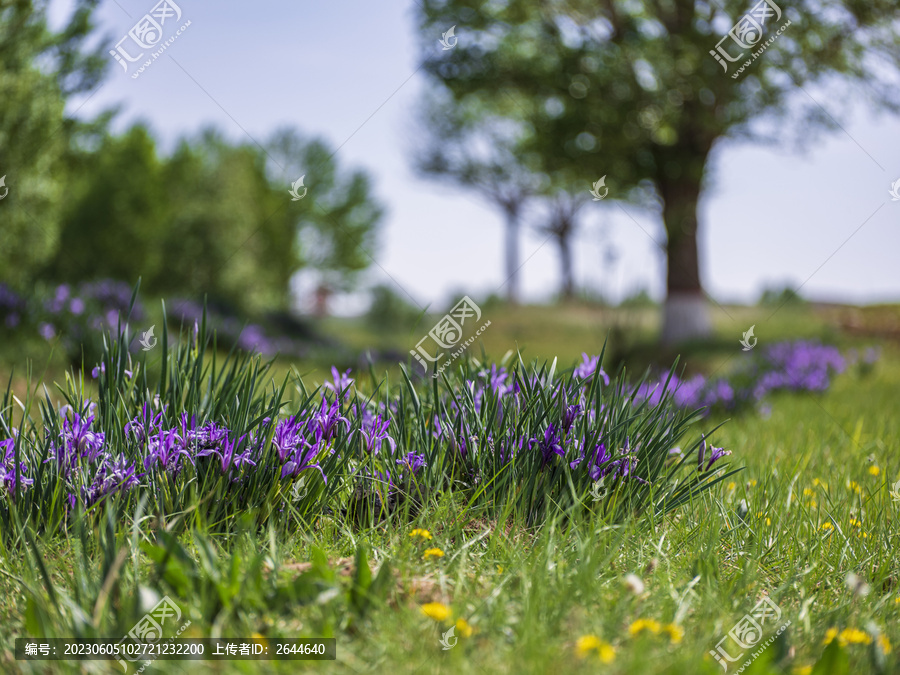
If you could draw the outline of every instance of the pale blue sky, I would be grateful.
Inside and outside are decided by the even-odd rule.
[[[410,168],[412,114],[427,82],[417,70],[417,43],[410,0],[299,2],[202,2],[179,0],[190,27],[135,81],[114,64],[105,83],[88,102],[77,101],[69,108],[90,116],[113,104],[122,104],[117,129],[139,119],[147,121],[167,148],[179,136],[213,123],[236,141],[249,135],[261,141],[280,125],[289,124],[330,139],[343,165],[364,167],[374,176],[376,193],[387,209],[374,266],[369,277],[374,284],[394,279],[422,305],[443,302],[456,289],[480,296],[497,290],[503,282],[501,217],[470,193],[419,178]],[[841,132],[820,137],[803,156],[788,148],[727,143],[715,150],[708,188],[701,207],[702,273],[706,289],[719,300],[755,300],[764,285],[806,282],[801,293],[815,299],[863,302],[900,299],[900,202],[892,202],[888,190],[900,176],[900,121],[858,109]],[[654,215],[624,204],[633,221],[615,202],[595,203],[576,244],[576,281],[617,298],[644,286],[659,298],[664,290],[664,260],[649,236],[662,239],[662,226]],[[522,240],[522,284],[526,300],[542,301],[559,287],[558,263],[553,243],[529,231]],[[156,1],[110,0],[102,3],[98,16],[111,48]],[[827,110],[854,97],[854,92],[812,93]],[[614,267],[603,265],[604,241],[612,243],[620,256]],[[54,12],[64,12],[67,0],[56,0]],[[290,183],[299,176],[285,176],[285,199]],[[343,310],[351,311],[358,303],[344,302]],[[598,176],[585,176],[585,190]],[[604,240],[600,231],[604,224],[611,234]],[[455,33],[465,40],[462,24]]]

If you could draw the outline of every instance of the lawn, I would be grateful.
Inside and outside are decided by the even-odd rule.
[[[848,328],[847,311],[788,307],[767,323],[772,310],[731,308],[734,320],[719,316],[717,340],[685,349],[690,372],[727,373],[747,357],[737,339],[755,321],[760,344],[794,337],[820,338],[848,352],[879,344],[882,354],[871,369],[851,364],[824,392],[774,392],[762,404],[692,420],[681,443],[689,465],[701,431],[732,454],[677,506],[660,508],[659,492],[622,479],[614,495],[592,500],[590,479],[554,469],[552,482],[542,464],[528,464],[518,480],[483,463],[475,479],[431,452],[451,452],[439,444],[428,451],[405,444],[432,434],[407,428],[396,431],[400,454],[424,452],[429,466],[423,494],[382,513],[355,493],[348,465],[317,455],[331,481],[303,483],[313,494],[286,499],[283,488],[251,484],[234,504],[228,483],[196,468],[161,497],[108,499],[84,513],[61,510],[49,488],[31,488],[47,508],[17,511],[9,495],[0,505],[0,669],[15,672],[123,672],[115,661],[16,661],[13,652],[14,637],[121,637],[160,597],[169,596],[191,623],[180,637],[335,637],[338,649],[335,661],[157,661],[149,668],[158,672],[506,672],[724,673],[714,654],[734,656],[726,672],[765,673],[897,672],[900,623],[898,537],[900,450],[896,395],[900,387],[900,349],[880,327],[895,321],[896,307],[867,313]],[[559,357],[558,370],[572,369],[583,351],[597,354],[615,325],[630,339],[613,345],[636,378],[652,360],[667,367],[673,355],[652,352],[650,313],[606,314],[575,308],[496,309],[482,352],[472,347],[472,356],[496,361],[518,346],[525,365]],[[300,406],[324,378],[322,363],[280,363],[252,378],[252,362],[239,362],[231,372],[215,357],[222,378],[208,400],[201,396],[210,381],[170,363],[186,382],[169,381],[165,400],[248,423],[272,399]],[[107,379],[72,379],[48,395],[57,401],[65,391],[104,396],[120,419],[141,386],[157,387],[157,380],[114,380],[111,367]],[[353,371],[356,390],[379,400],[396,391],[410,411],[435,405],[430,384],[407,384],[396,367],[387,379]],[[363,344],[364,328],[337,322],[329,328]],[[615,430],[659,419],[648,409],[639,420],[611,417]],[[20,379],[16,397],[40,420],[39,401],[28,401]],[[537,389],[531,407],[552,411],[558,406]],[[305,375],[279,391],[292,366]],[[662,449],[666,430],[644,430]],[[538,420],[530,407],[519,420],[524,426]],[[385,467],[373,461],[364,468],[377,476]],[[615,397],[603,400],[618,411],[623,402]],[[396,418],[415,425],[416,413]],[[757,636],[747,616],[763,625]],[[209,353],[196,362],[213,367]]]

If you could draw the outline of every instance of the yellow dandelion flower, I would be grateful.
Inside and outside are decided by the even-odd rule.
[[[608,643],[604,643],[600,645],[598,656],[603,664],[608,664],[613,662],[615,659],[616,650]]]
[[[424,529],[416,528],[411,531],[409,537],[420,537],[423,539],[431,540],[432,536],[430,532]]]
[[[750,479],[747,484],[749,488],[750,487],[753,487],[757,485],[757,481],[754,479]]]
[[[766,520],[766,524],[767,526],[771,526],[771,519],[767,517]]]
[[[629,630],[630,635],[634,636],[646,630],[654,634],[658,634],[660,632],[661,628],[660,624],[655,620],[651,619],[638,619],[630,625]]]
[[[839,632],[834,628],[829,628],[825,635],[824,644],[828,644],[836,639],[841,646],[845,646],[849,644],[862,644],[867,645],[872,643],[872,639],[870,635],[864,631],[853,628],[847,628]]]
[[[579,657],[584,658],[591,652],[595,650],[598,650],[602,642],[596,635],[585,635],[578,638],[576,642],[576,650]]]
[[[880,634],[878,637],[878,644],[884,655],[890,654],[892,650],[890,642],[886,635]]]
[[[663,626],[662,630],[669,634],[671,644],[676,644],[680,643],[684,635],[684,630],[681,626],[671,623]]]
[[[809,665],[804,666],[800,666],[796,667],[792,670],[793,675],[811,675],[813,666]]]
[[[803,493],[804,496],[813,496],[816,494],[815,493],[812,489],[808,488],[804,488]]]
[[[900,596],[899,596],[895,598],[894,603],[896,604],[900,604]]]
[[[872,640],[871,636],[864,631],[852,628],[847,628],[842,631],[838,638],[842,644],[871,644]]]
[[[435,621],[442,622],[450,618],[451,614],[450,608],[443,604],[436,602],[432,602],[420,606],[421,611],[427,616]]]
[[[831,530],[833,529],[833,525],[830,521],[822,524],[820,527],[821,530]]]
[[[497,570],[498,574],[502,574],[504,570],[504,568],[503,567],[498,565],[497,568]]]
[[[860,522],[859,520],[854,518],[850,518],[849,521],[849,525],[854,526],[852,527],[860,528],[861,524],[861,520]]]
[[[576,652],[580,658],[585,658],[594,652],[603,663],[611,663],[615,658],[615,650],[612,646],[595,635],[585,635],[578,638],[576,642]]]
[[[857,494],[861,494],[861,489],[859,485],[856,481],[849,481],[848,484],[848,489],[857,493]]]
[[[736,488],[736,483],[732,481],[727,484],[727,489],[730,491],[734,491]]]
[[[880,473],[880,469],[877,465],[873,465],[868,468],[868,470],[869,474],[873,476],[878,476]]]
[[[442,557],[446,554],[439,548],[428,548],[424,553],[424,558],[429,559],[433,557]]]
[[[469,637],[473,634],[474,630],[470,624],[463,618],[459,618],[455,624],[458,634],[464,637]]]

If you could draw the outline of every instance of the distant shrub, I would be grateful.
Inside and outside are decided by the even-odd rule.
[[[378,285],[372,291],[372,301],[365,319],[371,328],[379,332],[407,331],[412,329],[421,316],[422,312],[405,298],[386,285]]]

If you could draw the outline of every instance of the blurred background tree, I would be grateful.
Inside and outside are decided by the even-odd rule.
[[[46,2],[3,2],[0,6],[0,176],[5,176],[9,192],[0,205],[0,279],[22,289],[32,282],[40,269],[54,254],[58,245],[60,209],[67,195],[66,173],[62,170],[69,139],[80,123],[64,118],[64,106],[69,97],[89,91],[98,84],[106,63],[101,46],[91,52],[83,48],[93,29],[91,16],[97,0],[76,0],[69,22],[57,33],[48,28]]]
[[[340,168],[328,143],[289,129],[276,133],[266,146],[231,141],[213,127],[182,139],[170,155],[161,152],[149,127],[136,123],[117,135],[109,130],[115,111],[104,112],[88,122],[64,119],[65,101],[98,85],[110,61],[102,47],[86,52],[84,43],[94,36],[91,18],[98,1],[79,0],[59,33],[48,29],[46,3],[24,2],[0,4],[0,171],[11,191],[0,205],[0,280],[23,290],[40,278],[66,284],[109,278],[133,284],[141,276],[145,293],[208,299],[237,313],[252,314],[291,309],[290,279],[301,269],[317,274],[322,310],[329,293],[354,289],[370,263],[383,210],[373,199],[371,181],[365,172]],[[309,172],[309,197],[293,204],[287,189],[299,174],[286,181],[284,172],[298,166]]]
[[[425,97],[419,114],[421,138],[412,150],[416,169],[425,175],[474,191],[502,213],[504,220],[504,250],[505,290],[507,302],[517,304],[520,298],[519,272],[521,265],[519,249],[521,226],[526,208],[546,180],[536,169],[535,163],[539,158],[521,150],[531,129],[515,115],[508,101],[501,101],[504,105],[487,107],[480,97],[474,95],[455,101],[444,92],[437,91]]]
[[[807,84],[834,88],[865,83],[859,94],[877,107],[900,110],[900,92],[894,84],[900,64],[900,37],[890,24],[898,18],[897,2],[844,0],[826,5],[807,1],[776,12],[770,2],[763,37],[770,37],[789,19],[792,24],[747,72],[735,80],[710,53],[749,6],[736,0],[715,4],[694,0],[631,2],[572,0],[549,2],[484,3],[473,0],[423,0],[419,17],[426,71],[452,94],[455,104],[467,108],[472,96],[504,108],[513,99],[528,117],[543,107],[546,117],[532,135],[548,148],[544,156],[567,153],[584,177],[608,175],[613,186],[619,179],[638,198],[638,186],[655,197],[667,236],[667,268],[662,340],[669,343],[709,334],[711,326],[700,274],[697,210],[713,147],[724,138],[779,140],[786,135],[838,128],[836,121],[810,99],[792,95]],[[452,52],[435,52],[433,37],[455,24],[458,42]],[[615,198],[626,191],[611,189]]]
[[[297,238],[296,250],[301,264],[314,276],[316,292],[315,310],[320,316],[328,313],[328,300],[336,292],[353,290],[359,284],[361,275],[374,261],[377,229],[383,219],[384,209],[374,198],[371,178],[365,171],[341,169],[335,158],[336,152],[323,138],[306,138],[293,128],[276,131],[266,145],[269,173],[287,177],[283,182],[286,186],[303,176],[307,194],[298,201],[286,201],[286,217],[294,226]]]

